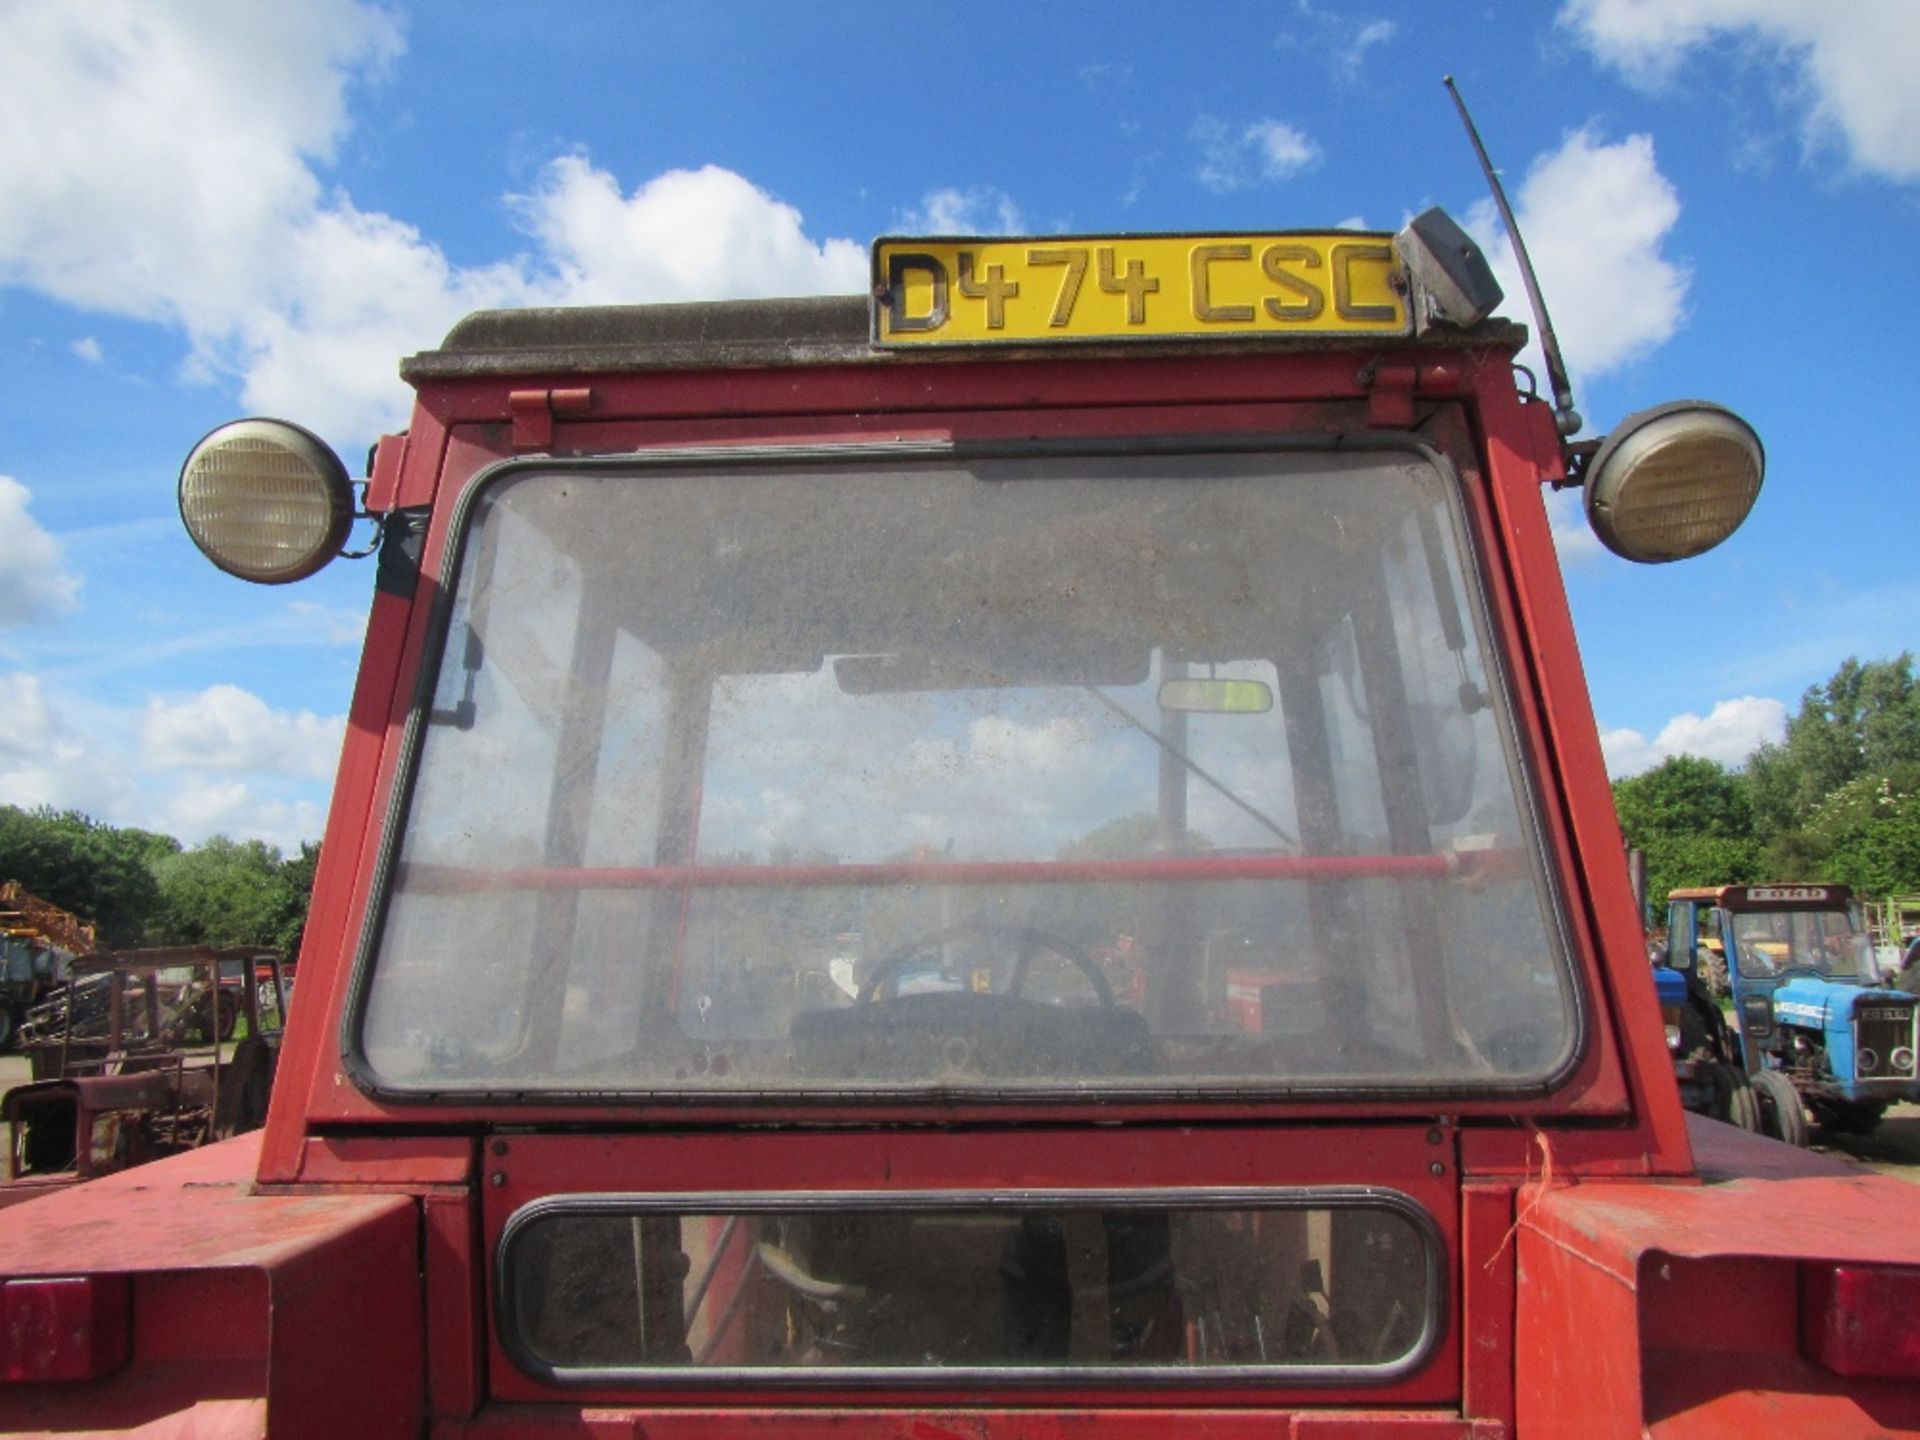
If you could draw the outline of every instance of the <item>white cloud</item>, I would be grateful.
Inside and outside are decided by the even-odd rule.
[[[1081,66],[1077,73],[1081,83],[1091,90],[1098,90],[1108,86],[1123,87],[1131,84],[1135,73],[1134,66],[1128,62],[1096,62]]]
[[[1317,162],[1321,155],[1320,146],[1306,133],[1284,122],[1264,117],[1236,130],[1218,117],[1203,115],[1193,123],[1189,136],[1201,150],[1202,164],[1195,177],[1207,189],[1223,194],[1245,189],[1262,181],[1283,182]]]
[[[1602,732],[1601,741],[1610,774],[1617,779],[1640,773],[1682,753],[1713,760],[1725,765],[1738,766],[1763,742],[1777,742],[1784,736],[1788,708],[1776,699],[1751,696],[1717,702],[1706,717],[1689,712],[1670,719],[1651,741],[1640,731],[1622,728]]]
[[[1568,0],[1558,16],[1600,60],[1635,85],[1654,90],[1671,82],[1690,58],[1704,48],[1731,41],[1772,70],[1774,103],[1797,113],[1809,148],[1839,141],[1859,169],[1900,181],[1920,180],[1920,19],[1911,0],[1637,0]]]
[[[1557,554],[1563,564],[1596,560],[1607,552],[1588,522],[1581,493],[1573,489],[1547,492],[1545,500],[1552,538]]]
[[[1329,71],[1336,79],[1350,83],[1359,79],[1369,50],[1392,41],[1400,35],[1402,29],[1396,22],[1386,19],[1358,19],[1316,9],[1310,0],[1297,0],[1296,11],[1306,29],[1302,35],[1287,31],[1279,36],[1277,43],[1282,50],[1303,50],[1324,60]]]
[[[69,350],[74,356],[90,364],[98,365],[103,362],[104,354],[102,347],[96,338],[87,335],[70,343]]]
[[[282,239],[319,201],[320,187],[308,163],[326,161],[346,129],[344,87],[348,77],[375,74],[400,51],[398,26],[386,12],[341,0],[268,8],[243,0],[215,0],[190,6],[151,6],[132,0],[102,0],[83,6],[6,6],[0,13],[0,275],[81,307],[180,323],[195,333],[221,333],[271,289]]]
[[[395,357],[434,345],[459,317],[476,309],[538,304],[632,303],[859,291],[865,285],[866,250],[849,239],[814,242],[805,235],[801,214],[732,172],[712,166],[663,174],[629,192],[581,153],[550,161],[531,193],[508,197],[508,205],[540,247],[539,257],[465,268],[453,265],[413,227],[385,215],[359,211],[343,198],[311,214],[288,238],[283,262],[294,286],[288,303],[249,316],[233,335],[229,365],[245,373],[245,403],[257,410],[296,414],[320,430],[362,436],[400,421],[409,396],[392,376]]]
[[[307,711],[292,712],[272,710],[261,698],[237,686],[220,683],[178,703],[150,696],[141,729],[141,755],[148,768],[227,772],[257,772],[292,777],[329,778],[334,772],[344,731],[344,716],[322,717]]]
[[[248,408],[296,414],[351,453],[376,432],[404,420],[409,394],[394,376],[395,357],[436,344],[453,321],[471,309],[511,305],[666,300],[861,290],[865,248],[848,239],[810,240],[798,211],[719,167],[667,172],[629,191],[579,153],[552,160],[530,194],[505,198],[539,250],[486,265],[458,266],[403,219],[363,210],[320,178],[348,129],[349,88],[379,79],[403,48],[399,23],[383,9],[346,0],[273,7],[232,0],[178,7],[105,0],[96,5],[0,7],[0,285],[27,285],[72,306],[177,326],[188,337],[190,378],[236,381]]]
[[[1262,120],[1248,127],[1243,137],[1260,161],[1264,178],[1283,181],[1300,172],[1319,157],[1319,147],[1301,130],[1282,122]]]
[[[6,538],[5,584],[0,584],[0,626],[18,625],[68,612],[77,607],[81,579],[65,568],[61,543],[39,525],[28,511],[32,493],[16,480],[0,474],[0,534]]]
[[[1395,22],[1383,19],[1362,23],[1351,41],[1337,57],[1340,72],[1349,79],[1356,78],[1363,67],[1367,51],[1376,46],[1390,42],[1399,35],[1399,27]]]
[[[800,212],[766,194],[735,173],[715,166],[667,172],[626,195],[612,176],[576,153],[551,161],[536,192],[515,202],[528,229],[541,241],[567,303],[705,299],[860,291],[866,276],[866,248],[846,238],[815,243],[806,236]]]
[[[1602,142],[1590,128],[1571,133],[1559,149],[1536,159],[1512,200],[1568,366],[1575,377],[1593,378],[1631,363],[1669,339],[1682,323],[1690,273],[1662,252],[1681,210],[1678,192],[1657,166],[1651,137],[1637,134],[1613,145]],[[1490,200],[1471,208],[1466,226],[1481,242],[1506,294],[1505,313],[1530,320],[1518,267]],[[1525,358],[1546,383],[1535,341]]]
[[[34,757],[46,751],[54,739],[54,726],[37,677],[28,673],[16,672],[0,677],[0,757],[17,760]]]
[[[124,710],[86,703],[47,687],[37,674],[15,672],[0,676],[0,804],[77,810],[105,823],[150,829],[194,844],[216,833],[264,840],[288,852],[321,835],[325,816],[325,778],[330,777],[341,737],[341,722],[273,710],[235,687],[216,687],[177,706],[151,697],[143,709]],[[150,741],[157,751],[144,769],[140,753]]]
[[[88,715],[83,724],[47,695],[40,677],[26,671],[0,676],[0,803],[32,808],[78,809],[96,817],[130,814],[140,799],[139,788],[111,754],[111,722],[101,724]]]
[[[990,187],[976,187],[968,190],[946,188],[926,193],[918,207],[898,217],[894,228],[903,233],[956,235],[1019,234],[1027,228],[1017,205],[1005,193]]]
[[[243,404],[255,412],[289,415],[335,439],[350,454],[368,437],[403,420],[410,396],[394,375],[397,357],[435,345],[453,322],[469,310],[538,300],[525,276],[514,265],[457,269],[413,228],[384,215],[362,213],[343,200],[309,214],[282,236],[278,264],[286,280],[286,292],[238,318],[218,339],[202,336],[200,355],[213,369],[241,376]]]
[[[193,845],[217,834],[232,838],[261,839],[290,855],[302,841],[316,841],[324,829],[325,807],[313,800],[289,800],[266,797],[244,781],[227,780],[185,784],[169,794],[151,827]]]

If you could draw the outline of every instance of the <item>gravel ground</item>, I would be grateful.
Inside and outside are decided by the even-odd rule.
[[[1832,1155],[1851,1159],[1867,1167],[1920,1184],[1920,1105],[1902,1104],[1892,1108],[1873,1135],[1865,1137],[1829,1134],[1818,1130],[1813,1131],[1813,1148]]]

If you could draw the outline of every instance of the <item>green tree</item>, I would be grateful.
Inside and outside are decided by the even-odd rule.
[[[1804,828],[1828,797],[1860,777],[1885,775],[1901,764],[1920,763],[1920,684],[1916,683],[1912,654],[1906,652],[1891,660],[1863,662],[1849,656],[1826,683],[1807,689],[1781,743],[1762,745],[1747,763],[1757,822],[1767,835]]]
[[[1752,807],[1744,777],[1713,760],[1681,754],[1644,773],[1616,782],[1613,788],[1620,819],[1630,843],[1639,844],[1660,835],[1695,835],[1748,841],[1755,833]]]
[[[1672,757],[1650,771],[1614,783],[1614,797],[1627,843],[1646,854],[1648,895],[1656,914],[1662,910],[1665,897],[1672,890],[1692,886],[1750,882],[1758,877],[1761,849],[1745,777],[1709,759],[1684,755]]]
[[[106,826],[76,811],[27,810],[0,806],[0,879],[15,879],[35,894],[95,924],[102,948],[119,948],[139,944],[161,908],[162,899],[153,864],[179,852],[180,842],[145,830]]]
[[[149,937],[157,943],[227,946],[272,946],[279,942],[288,917],[288,889],[279,850],[258,840],[237,841],[216,835],[193,849],[163,858],[154,867],[163,902]]]
[[[1811,818],[1805,833],[1826,848],[1820,877],[1845,883],[1864,895],[1881,896],[1920,889],[1920,763],[1895,764],[1886,774],[1864,774],[1831,793]]]
[[[320,850],[319,844],[302,842],[299,852],[284,861],[279,872],[279,907],[278,920],[272,945],[290,960],[297,959],[304,935]]]

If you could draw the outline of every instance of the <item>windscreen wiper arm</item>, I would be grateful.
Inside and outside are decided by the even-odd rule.
[[[1300,849],[1299,841],[1288,833],[1268,816],[1237,794],[1193,760],[1183,751],[1137,718],[1117,702],[1093,686],[1082,686],[1084,690],[1101,704],[1153,741],[1223,797],[1272,833],[1297,853]]]

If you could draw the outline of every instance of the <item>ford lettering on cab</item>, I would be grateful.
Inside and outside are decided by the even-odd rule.
[[[192,451],[180,481],[184,522],[215,564],[256,582],[298,581],[340,552],[362,516],[379,526],[369,622],[278,1079],[264,1130],[17,1207],[0,1242],[0,1429],[174,1434],[1198,1440],[1782,1434],[1861,1435],[1920,1430],[1920,1239],[1884,1221],[1907,1191],[1682,1111],[1544,507],[1545,487],[1580,484],[1606,543],[1644,561],[1698,554],[1738,525],[1761,486],[1760,441],[1730,411],[1695,401],[1629,416],[1599,445],[1569,446],[1552,406],[1515,382],[1522,328],[1487,316],[1499,295],[1483,257],[1433,212],[1400,232],[882,240],[872,296],[475,314],[402,368],[418,404],[358,484],[315,435],[272,419],[224,426]]]

